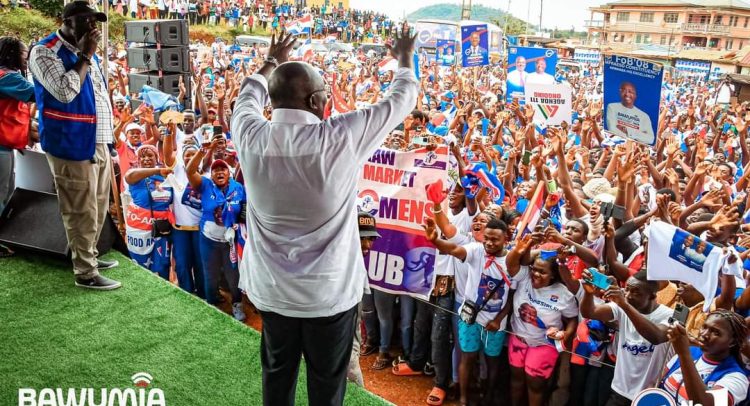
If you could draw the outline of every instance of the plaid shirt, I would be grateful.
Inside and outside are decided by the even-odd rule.
[[[61,102],[69,103],[79,94],[81,87],[79,74],[73,69],[66,71],[61,60],[53,50],[43,46],[36,46],[32,49],[29,59],[29,68],[35,79],[54,97]],[[89,71],[88,75],[93,81],[96,111],[96,143],[113,144],[113,128],[112,109],[104,77],[99,64],[95,63],[88,67]],[[58,31],[57,35],[63,45],[76,54],[78,49],[63,39]]]

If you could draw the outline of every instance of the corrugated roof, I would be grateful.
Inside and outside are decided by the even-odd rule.
[[[733,52],[729,51],[723,51],[700,49],[683,49],[678,53],[672,54],[672,57],[676,59],[702,60],[705,61],[717,61],[721,60],[724,56]]]
[[[601,7],[608,8],[616,6],[624,6],[628,5],[633,6],[681,6],[696,7],[719,8],[729,8],[750,9],[750,3],[739,0],[619,0],[603,4]]]

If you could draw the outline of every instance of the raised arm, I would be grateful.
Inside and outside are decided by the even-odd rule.
[[[435,221],[431,218],[427,218],[425,224],[423,227],[425,231],[425,235],[438,249],[442,253],[453,256],[462,261],[466,260],[467,253],[466,249],[453,243],[440,239],[435,225]]]

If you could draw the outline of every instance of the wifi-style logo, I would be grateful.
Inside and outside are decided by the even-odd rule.
[[[135,374],[131,377],[131,379],[136,387],[144,387],[144,388],[149,386],[153,380],[153,377],[148,373],[144,372],[140,372]]]

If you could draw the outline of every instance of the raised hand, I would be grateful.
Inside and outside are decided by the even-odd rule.
[[[134,119],[133,115],[131,113],[131,106],[127,106],[121,111],[120,116],[120,123],[129,123],[133,121]]]
[[[635,156],[634,152],[631,152],[625,162],[621,162],[619,170],[617,171],[618,179],[621,184],[627,184],[633,181],[636,169],[636,163]]]
[[[224,100],[226,93],[225,88],[223,84],[217,83],[214,89],[215,96],[218,101]]]
[[[727,226],[731,226],[738,222],[739,214],[735,207],[729,207],[724,207],[718,211],[714,217],[712,218],[710,226],[716,232],[720,231],[723,227]]]
[[[673,323],[667,330],[667,336],[669,340],[672,344],[676,351],[684,351],[688,349],[690,345],[687,333],[685,327],[678,323]]]
[[[517,240],[515,250],[520,253],[526,253],[530,248],[533,245],[532,236],[531,234],[527,234],[522,238]]]
[[[426,238],[432,241],[436,241],[439,237],[434,219],[428,217],[425,221],[425,224],[422,226],[424,230]]]
[[[675,170],[671,168],[670,168],[665,171],[665,175],[667,179],[671,185],[677,185],[679,178]]]
[[[590,119],[585,119],[582,124],[581,127],[581,131],[585,133],[591,130],[592,124]]]
[[[710,210],[715,210],[723,205],[724,192],[720,189],[716,189],[704,194],[700,200],[700,202],[702,205]]]
[[[705,162],[700,162],[696,167],[694,172],[694,176],[700,176],[704,175],[711,169],[712,165],[710,162],[707,162],[703,161]]]
[[[550,225],[545,231],[544,229],[544,237],[545,241],[564,244],[566,241],[564,237],[557,231],[557,229]]]
[[[290,51],[291,51],[295,41],[294,35],[290,34],[284,36],[279,34],[278,41],[275,33],[272,37],[270,46],[267,54],[269,58],[275,58],[278,63],[280,64],[288,61]]]
[[[394,58],[398,60],[400,68],[401,67],[413,68],[413,56],[415,45],[416,35],[412,36],[409,35],[409,26],[407,22],[404,22],[401,30],[397,36],[395,43],[392,45],[386,43],[386,46]]]
[[[531,122],[533,120],[534,114],[534,108],[530,104],[526,104],[524,107],[524,115],[526,118],[527,122]]]
[[[673,157],[679,148],[679,144],[675,138],[676,137],[670,137],[666,142],[666,152],[668,156]]]
[[[443,188],[443,184],[442,180],[438,179],[437,181],[431,184],[425,186],[427,198],[433,203],[433,207],[438,206],[444,201],[448,194],[448,190]]]

